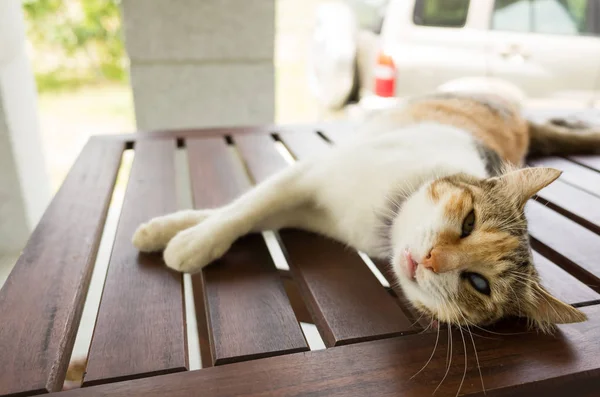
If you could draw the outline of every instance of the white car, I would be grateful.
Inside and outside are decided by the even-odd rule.
[[[335,110],[354,102],[382,103],[407,96],[447,89],[469,89],[475,86],[486,86],[494,90],[507,90],[520,97],[528,106],[587,107],[600,104],[600,0],[346,0],[322,4],[318,12],[313,43],[311,85],[314,94],[324,109]]]

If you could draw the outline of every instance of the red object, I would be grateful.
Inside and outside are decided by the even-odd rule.
[[[375,77],[375,95],[382,97],[393,97],[395,93],[396,69],[393,60],[391,56],[381,52],[378,57],[374,73]]]

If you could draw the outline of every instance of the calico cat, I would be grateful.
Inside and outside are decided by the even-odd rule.
[[[524,206],[537,192],[558,178],[562,172],[549,168],[520,168],[527,154],[571,154],[600,153],[600,132],[572,125],[564,120],[538,124],[523,119],[518,104],[500,96],[462,93],[438,93],[413,99],[397,108],[379,113],[361,126],[353,139],[318,157],[296,163],[222,208],[183,211],[153,219],[140,226],[133,237],[133,244],[141,251],[163,251],[167,267],[183,272],[196,272],[223,255],[236,239],[248,233],[283,228],[299,228],[331,237],[373,257],[388,259],[408,300],[421,312],[442,322],[460,325],[487,325],[505,316],[522,316],[543,331],[551,330],[554,324],[585,321],[585,314],[552,296],[541,284],[531,256]]]

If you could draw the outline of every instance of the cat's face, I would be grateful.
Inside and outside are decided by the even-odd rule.
[[[539,283],[539,277],[531,261],[526,219],[523,212],[526,201],[538,191],[560,176],[560,171],[546,168],[534,168],[508,172],[501,177],[480,180],[464,175],[457,175],[436,180],[423,186],[404,202],[392,224],[390,239],[393,249],[393,266],[406,296],[416,308],[443,322],[464,325],[472,324],[483,325],[490,324],[507,315],[525,316],[544,330],[553,324],[586,320],[584,314],[551,296]]]

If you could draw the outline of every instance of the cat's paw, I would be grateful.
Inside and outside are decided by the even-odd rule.
[[[132,242],[137,249],[142,252],[154,252],[163,250],[168,242],[161,233],[162,229],[159,225],[155,224],[150,221],[139,226],[133,235]]]
[[[164,250],[167,245],[175,235],[181,231],[196,225],[206,219],[213,212],[210,210],[186,210],[167,215],[154,218],[148,222],[139,226],[133,235],[132,242],[137,249],[143,252],[155,252]]]
[[[228,250],[235,239],[227,228],[203,224],[197,226],[183,231],[175,236],[167,246],[164,252],[164,259],[167,266],[175,270],[186,273],[193,273],[198,271],[215,260],[219,258]]]

